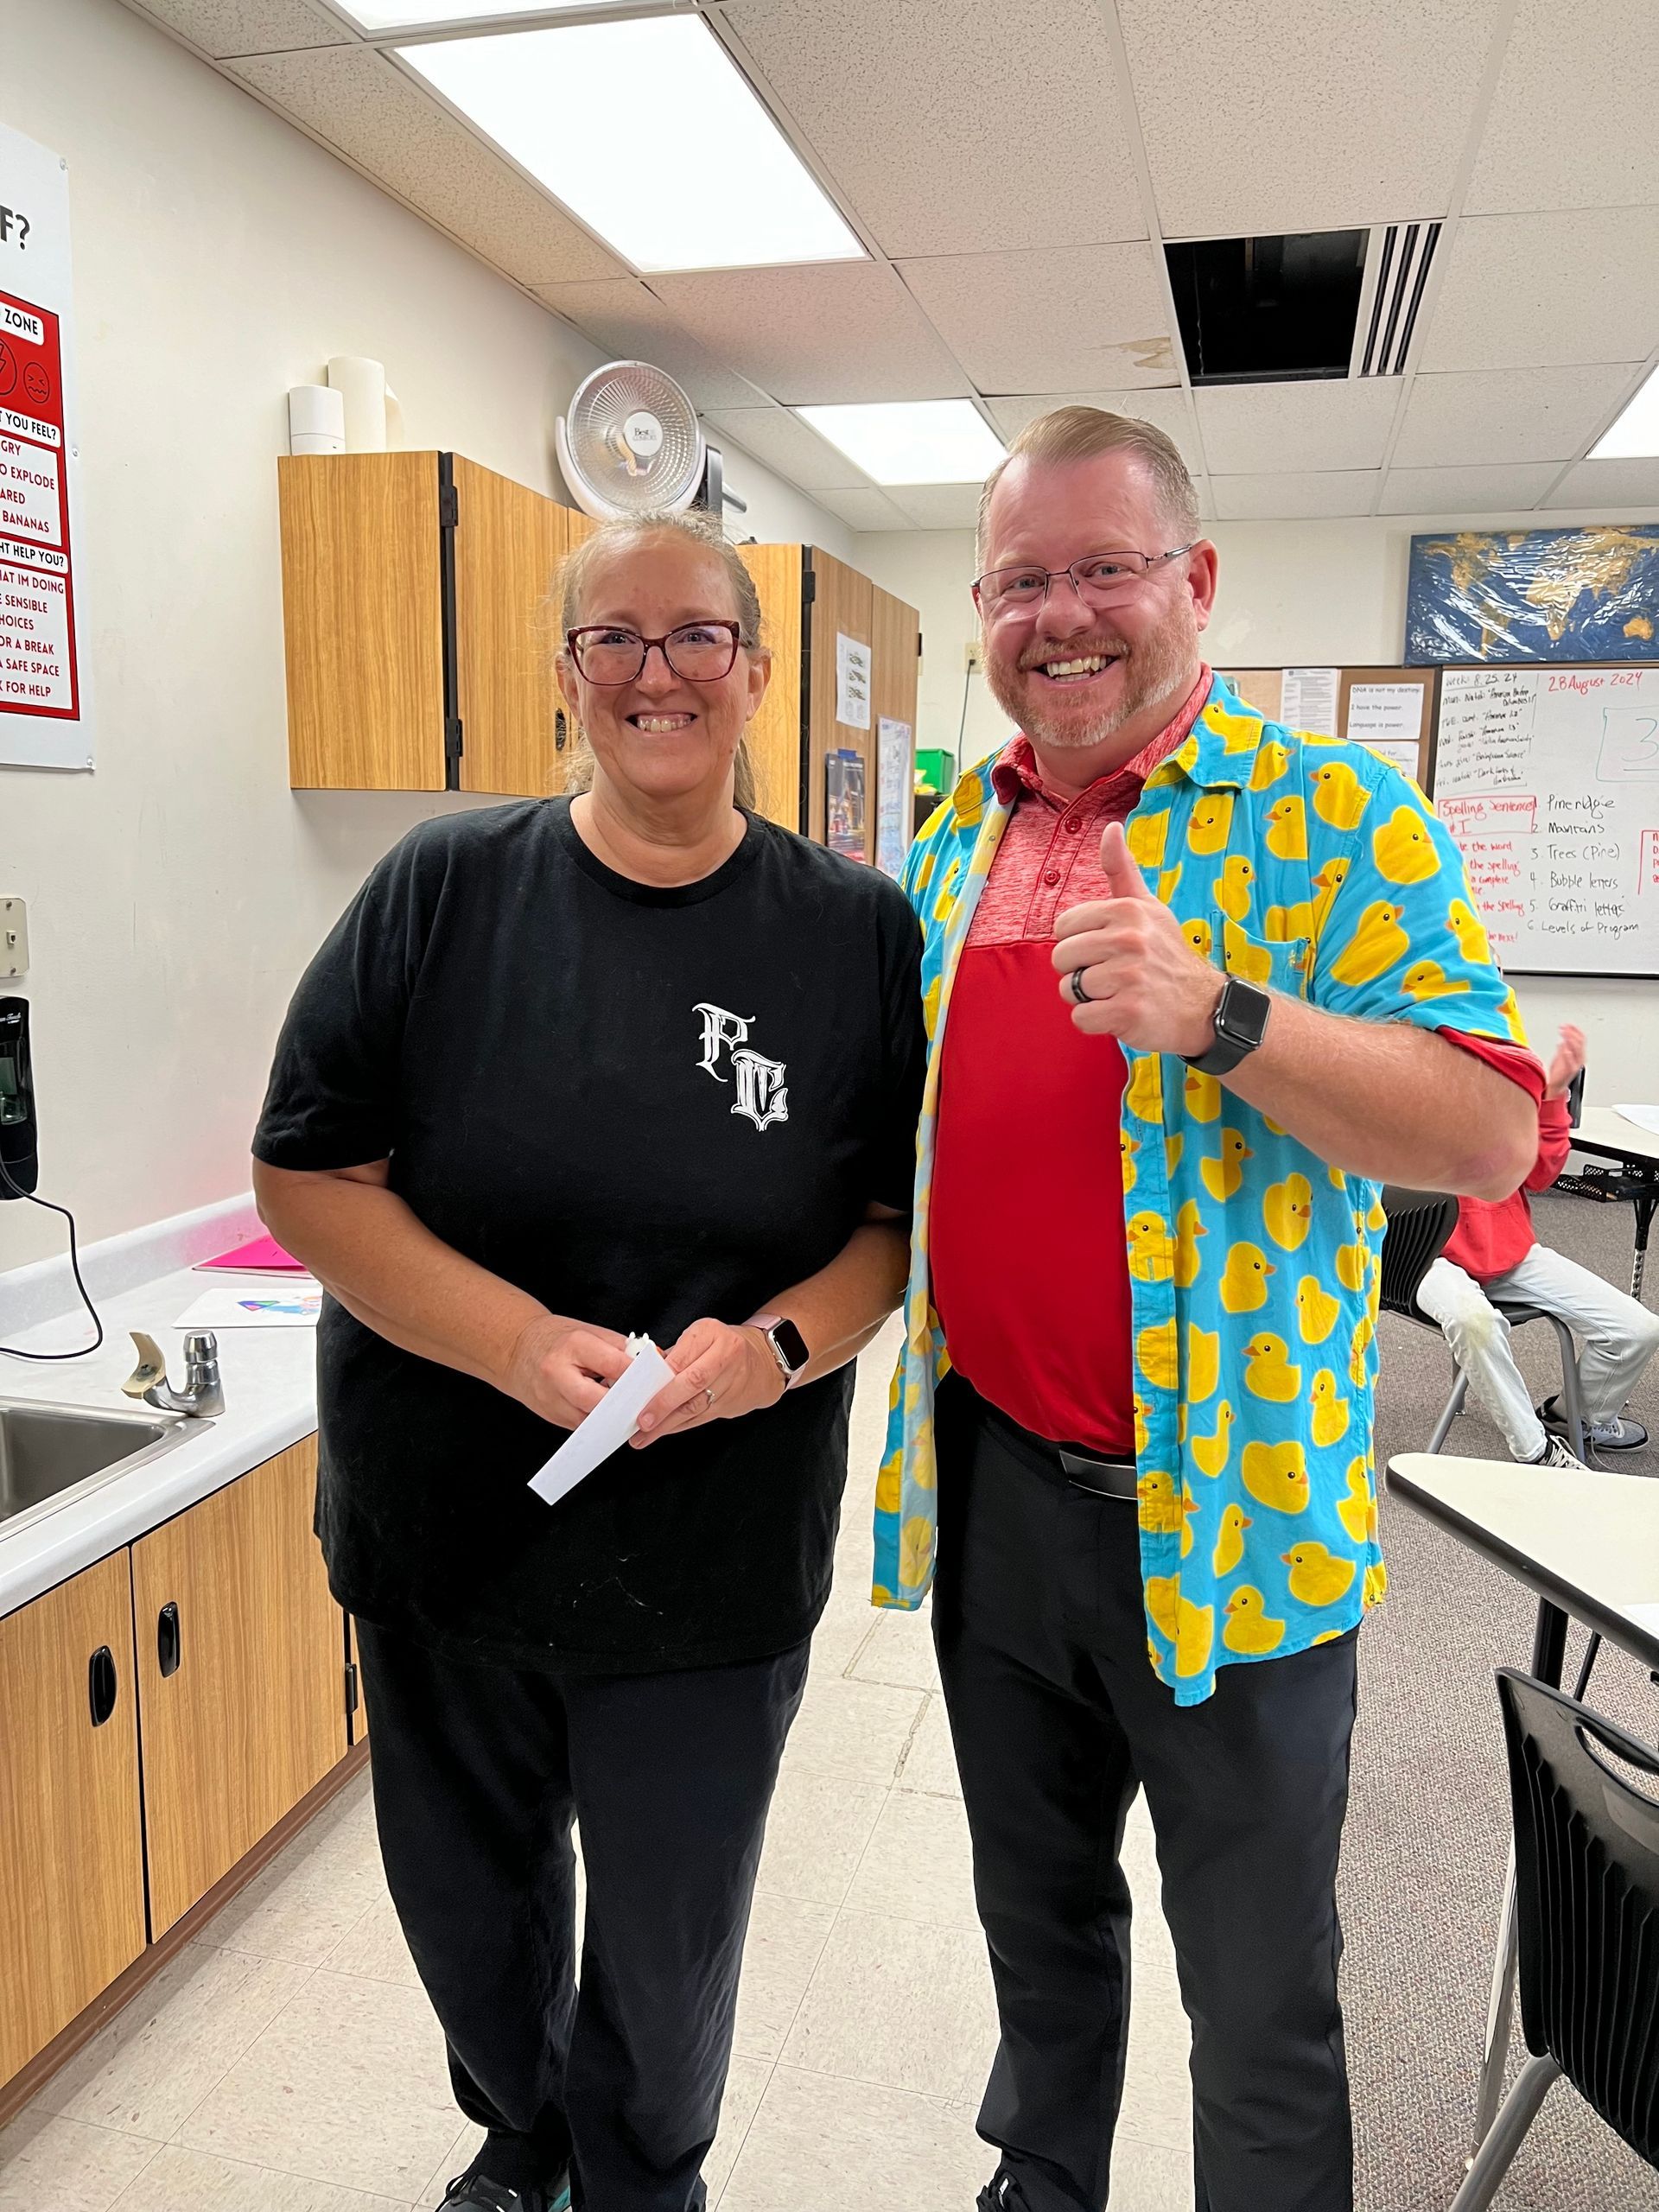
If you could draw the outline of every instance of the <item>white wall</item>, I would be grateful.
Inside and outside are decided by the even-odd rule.
[[[282,1007],[305,960],[376,859],[416,818],[467,800],[290,792],[287,779],[275,456],[285,448],[284,391],[341,352],[385,359],[404,406],[409,445],[450,448],[550,493],[557,486],[550,443],[552,419],[600,354],[564,325],[113,0],[54,0],[8,48],[0,118],[68,159],[84,457],[84,534],[76,564],[82,660],[96,721],[97,771],[76,777],[0,768],[0,891],[29,899],[42,1192],[73,1206],[90,1239],[245,1188],[247,1143]],[[747,458],[733,476],[766,531],[851,550],[842,524]],[[32,1206],[0,1206],[0,1268],[61,1249],[61,1224]]]
[[[1220,591],[1205,648],[1213,664],[1240,666],[1397,664],[1402,650],[1409,537],[1444,529],[1535,528],[1583,520],[1651,519],[1646,513],[1599,511],[1468,518],[1401,518],[1289,522],[1217,523],[1205,526],[1220,555]],[[918,712],[918,747],[955,749],[963,710],[964,648],[978,633],[969,587],[974,574],[974,535],[966,531],[862,533],[854,559],[880,585],[918,607],[924,643]],[[1589,1042],[1587,1094],[1594,1103],[1653,1098],[1659,1090],[1659,1007],[1651,982],[1516,977],[1516,989],[1535,1044],[1549,1048],[1563,1020],[1584,1027]],[[1011,726],[977,676],[972,679],[961,761],[972,763],[1004,741]]]

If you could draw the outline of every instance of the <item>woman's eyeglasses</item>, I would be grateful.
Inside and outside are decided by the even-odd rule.
[[[1129,598],[1151,569],[1193,550],[1191,543],[1154,555],[1134,550],[1115,550],[1085,555],[1059,571],[1050,571],[1031,563],[994,569],[976,580],[973,592],[982,612],[988,616],[1033,610],[1044,602],[1054,578],[1068,575],[1077,595],[1086,606],[1101,609]]]
[[[646,638],[629,627],[613,625],[590,625],[567,631],[565,643],[582,676],[594,684],[620,686],[636,680],[643,671],[650,650],[659,649],[670,670],[687,683],[708,683],[723,678],[732,669],[741,638],[741,626],[738,621],[712,620],[682,625],[663,637]]]

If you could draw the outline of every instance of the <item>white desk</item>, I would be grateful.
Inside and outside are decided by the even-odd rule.
[[[1607,1106],[1585,1109],[1571,1134],[1574,1149],[1618,1161],[1636,1186],[1630,1193],[1637,1217],[1630,1294],[1640,1299],[1649,1231],[1659,1201],[1659,1135],[1646,1131]]]
[[[1540,1600],[1531,1663],[1533,1675],[1557,1688],[1560,1684],[1568,1615],[1579,1618],[1650,1669],[1659,1670],[1659,1481],[1592,1471],[1579,1472],[1414,1452],[1390,1459],[1386,1478],[1390,1493],[1531,1589]],[[1516,1965],[1514,1862],[1511,1855],[1494,1967],[1475,2132],[1476,2148],[1484,2140],[1497,2112],[1509,2040]]]

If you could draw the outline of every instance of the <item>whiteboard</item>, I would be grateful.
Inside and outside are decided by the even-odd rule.
[[[1509,666],[1443,671],[1433,794],[1438,813],[1462,849],[1495,956],[1507,971],[1578,975],[1659,976],[1659,668]]]

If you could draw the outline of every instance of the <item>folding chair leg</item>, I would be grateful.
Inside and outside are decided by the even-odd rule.
[[[1586,1439],[1579,1386],[1576,1348],[1569,1326],[1558,1316],[1553,1313],[1546,1315],[1557,1334],[1562,1368],[1561,1402],[1567,1422],[1570,1446],[1580,1460],[1587,1460]]]
[[[1499,1918],[1499,1929],[1490,1991],[1487,2026],[1479,2078],[1473,2145],[1477,2152],[1496,2121],[1503,2098],[1503,2081],[1509,2052],[1517,1966],[1516,1867],[1514,1844],[1510,1841]]]
[[[1488,2135],[1479,2146],[1463,2183],[1452,2202],[1449,2212],[1487,2212],[1548,2089],[1561,2071],[1554,2057],[1533,2056],[1523,2068]]]
[[[1441,1451],[1450,1431],[1465,1402],[1468,1386],[1467,1378],[1453,1362],[1454,1386],[1448,1402],[1427,1447],[1428,1453],[1436,1454]]]

